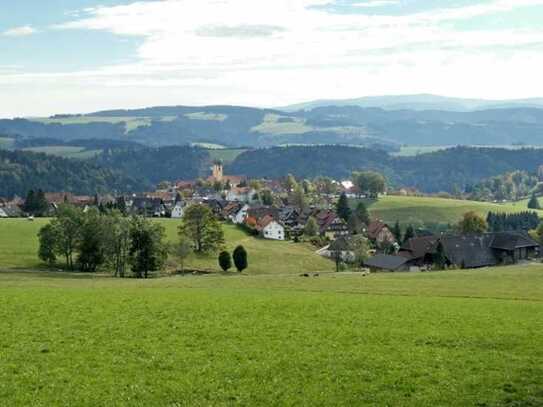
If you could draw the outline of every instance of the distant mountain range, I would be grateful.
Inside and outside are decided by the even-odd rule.
[[[416,95],[380,96],[372,96],[352,99],[332,100],[319,100],[287,106],[277,109],[280,110],[290,112],[301,110],[310,110],[318,107],[333,106],[377,107],[387,110],[439,110],[461,112],[489,109],[530,108],[543,108],[543,98],[538,98],[511,100],[495,100],[473,99],[457,98],[426,94],[420,94]]]
[[[27,139],[47,139],[47,145],[52,146],[51,140],[59,140],[59,145],[67,146],[72,140],[105,139],[120,142],[131,142],[153,147],[180,145],[204,145],[216,147],[244,147],[255,148],[288,145],[311,145],[336,144],[375,147],[389,151],[398,150],[401,145],[432,145],[439,146],[462,145],[509,145],[516,144],[543,145],[543,99],[504,102],[446,98],[428,95],[413,96],[392,96],[356,99],[351,101],[323,101],[289,107],[290,111],[232,106],[205,106],[201,107],[179,106],[154,107],[131,110],[112,110],[80,115],[58,115],[48,118],[0,120],[0,146],[27,145],[40,146],[36,140],[29,143]]]

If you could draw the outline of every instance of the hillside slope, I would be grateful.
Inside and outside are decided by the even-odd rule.
[[[429,197],[415,197],[385,196],[374,202],[369,203],[369,210],[372,216],[382,220],[392,225],[397,221],[404,225],[409,224],[421,226],[431,224],[454,225],[462,218],[463,214],[470,211],[474,211],[484,217],[490,212],[499,213],[516,213],[525,211],[529,211],[525,202],[501,204]],[[543,217],[543,211],[537,211],[540,217]]]

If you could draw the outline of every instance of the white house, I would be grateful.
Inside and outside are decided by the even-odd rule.
[[[240,208],[238,212],[233,215],[232,215],[231,219],[234,224],[242,224],[244,223],[246,218],[247,218],[247,214],[249,209],[249,205],[245,204]]]
[[[172,209],[171,214],[171,218],[174,218],[178,219],[183,217],[184,213],[184,208],[182,203],[178,201]]]
[[[283,226],[278,222],[274,220],[271,216],[265,216],[260,223],[259,221],[258,229],[262,235],[266,239],[274,240],[278,240],[282,241],[285,240],[285,230]]]
[[[7,218],[8,216],[8,215],[1,207],[0,209],[0,218]]]

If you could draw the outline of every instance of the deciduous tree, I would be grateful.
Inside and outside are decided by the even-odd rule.
[[[201,204],[196,204],[188,207],[185,212],[182,223],[179,228],[179,235],[189,240],[193,245],[195,251],[199,253],[216,251],[224,245],[224,234],[221,225],[214,216],[210,208]]]
[[[471,211],[464,214],[462,220],[459,222],[458,227],[459,231],[463,234],[480,234],[486,232],[488,228],[488,225],[485,219],[476,213]]]

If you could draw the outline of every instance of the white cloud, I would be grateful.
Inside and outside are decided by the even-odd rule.
[[[543,44],[543,30],[513,30],[461,32],[448,28],[444,22],[511,10],[516,6],[541,5],[543,0],[497,0],[484,4],[399,16],[352,14],[331,14],[310,6],[329,4],[330,0],[164,0],[135,2],[129,5],[83,9],[74,20],[54,28],[107,31],[122,36],[140,36],[143,41],[137,52],[138,63],[110,66],[84,72],[43,74],[0,74],[0,90],[17,88],[17,92],[32,88],[35,99],[28,109],[42,106],[47,112],[96,110],[111,107],[133,107],[157,104],[207,104],[224,103],[267,106],[281,105],[316,98],[339,98],[383,94],[416,93],[439,93],[454,96],[501,98],[537,96],[543,94],[543,86],[536,68],[543,65],[543,55],[533,44]],[[375,0],[363,4],[389,3],[394,0]],[[0,105],[0,115],[6,110]]]
[[[25,26],[16,27],[2,32],[2,35],[8,37],[19,37],[28,36],[33,34],[37,32],[37,30],[33,28],[33,27],[29,25],[25,25]]]
[[[353,4],[353,7],[362,8],[374,8],[387,6],[396,5],[400,4],[400,0],[369,0],[369,1],[362,3],[357,3]]]

